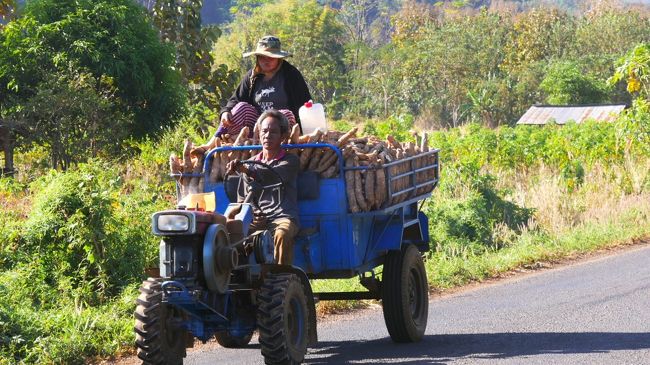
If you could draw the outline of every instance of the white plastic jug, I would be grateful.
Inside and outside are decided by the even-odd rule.
[[[310,100],[300,107],[299,112],[299,116],[302,127],[303,134],[308,134],[314,131],[319,128],[323,130],[323,132],[327,131],[326,119],[324,110],[323,105],[319,103],[314,103]]]

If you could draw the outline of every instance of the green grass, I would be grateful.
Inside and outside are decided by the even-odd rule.
[[[131,348],[133,341],[133,307],[137,293],[135,286],[128,286],[114,301],[98,306],[85,306],[81,303],[55,303],[52,296],[49,304],[30,296],[21,279],[25,274],[18,271],[5,271],[0,274],[0,345],[0,364],[25,363],[52,364],[85,364],[88,358],[113,356]],[[24,288],[24,293],[16,293],[16,282]],[[11,296],[4,290],[10,285],[14,286]]]

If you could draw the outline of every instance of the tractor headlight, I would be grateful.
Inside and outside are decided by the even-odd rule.
[[[191,212],[167,211],[155,213],[152,218],[152,229],[154,234],[159,235],[177,235],[194,234],[196,230],[195,216]]]
[[[157,217],[157,227],[159,231],[164,232],[184,232],[189,230],[190,222],[189,217],[185,215],[161,215]]]

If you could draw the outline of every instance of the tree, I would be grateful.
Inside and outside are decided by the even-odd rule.
[[[270,4],[273,0],[234,0],[231,9],[231,13],[241,17],[247,17],[251,15],[254,9],[261,6],[265,4]]]
[[[565,12],[556,9],[540,8],[522,14],[517,17],[513,25],[513,31],[507,45],[505,47],[506,56],[502,65],[508,70],[519,67],[524,67],[528,64],[553,58],[562,58],[570,49],[566,46],[571,44],[574,33],[575,24],[574,19]]]
[[[7,123],[2,120],[2,116],[0,114],[0,147],[3,151],[5,164],[0,172],[0,176],[6,172],[9,173],[13,171],[13,138],[9,129],[5,124]],[[14,0],[0,0],[0,30],[1,32],[6,21],[12,18],[15,13],[16,4]]]
[[[202,103],[213,109],[218,109],[220,100],[225,97],[226,88],[234,83],[234,72],[226,68],[214,65],[214,58],[211,52],[212,44],[221,36],[221,30],[215,25],[206,26],[202,25],[201,10],[203,6],[203,0],[155,0],[151,8],[152,19],[155,25],[159,30],[160,38],[166,43],[173,44],[175,51],[176,66],[179,70],[183,79],[183,83],[187,85],[192,103]]]
[[[610,80],[611,85],[617,83],[623,80],[627,81],[627,89],[629,93],[650,101],[650,43],[643,43],[638,45],[624,56],[617,61],[617,66],[616,71]]]
[[[289,61],[301,71],[307,82],[314,98],[320,102],[330,102],[345,86],[345,70],[343,38],[343,27],[337,19],[335,11],[327,6],[321,6],[314,0],[281,0],[274,3],[264,4],[251,9],[250,16],[240,16],[238,12],[230,26],[230,33],[218,39],[213,49],[216,64],[223,64],[243,74],[250,66],[250,59],[242,59],[242,53],[254,48],[258,39],[267,34],[277,35],[282,41],[282,47],[293,53]]]
[[[621,4],[617,5],[607,1],[594,2],[595,6],[578,19],[575,41],[571,46],[573,50],[570,57],[579,61],[582,66],[593,76],[599,79],[605,79],[611,76],[615,71],[615,63],[621,56],[640,43],[650,41],[650,20],[648,11],[625,9]],[[617,102],[631,104],[632,100],[622,85],[617,85],[611,92],[610,100]]]
[[[583,69],[575,62],[571,61],[564,61],[551,64],[545,77],[539,87],[547,94],[547,102],[551,104],[563,105],[572,104],[579,104],[600,103],[606,100],[608,96],[607,87],[605,83],[598,80],[585,73]]]
[[[625,7],[623,2],[603,1],[592,1],[593,7],[578,18],[575,35],[574,46],[576,55],[584,54],[589,55],[600,54],[609,56],[611,60],[615,60],[618,56],[632,48],[639,43],[650,38],[650,22],[648,9],[642,10],[642,8],[634,10]],[[607,71],[611,71],[611,66]]]
[[[624,81],[630,94],[635,97],[631,108],[627,110],[624,116],[620,121],[626,134],[628,139],[627,148],[629,148],[636,142],[647,156],[650,152],[650,43],[641,43],[617,61],[617,66],[616,71],[609,81],[611,85]]]
[[[55,93],[68,93],[70,98],[54,98],[60,102],[74,102],[75,90],[85,95],[92,90],[92,98],[107,99],[108,103],[101,106],[102,113],[109,113],[104,117],[95,116],[95,108],[74,111],[66,117],[73,121],[93,120],[105,123],[100,127],[116,136],[116,143],[130,135],[137,138],[156,133],[173,122],[182,110],[186,98],[177,72],[173,70],[173,52],[170,46],[161,44],[154,29],[145,14],[145,10],[131,0],[40,0],[28,3],[24,16],[9,23],[4,30],[0,55],[0,110],[5,120],[10,119],[12,129],[20,133],[27,143],[33,141],[55,146],[53,139],[43,140],[45,128],[59,122],[59,115],[30,111],[28,107],[35,107],[34,102],[48,90]],[[46,105],[50,109],[75,110],[64,105]],[[56,156],[53,149],[53,164],[56,160],[59,167],[65,167]],[[72,160],[84,160],[85,154],[71,156]],[[88,146],[97,146],[97,151],[102,148],[89,141]]]
[[[128,130],[133,121],[133,116],[129,114],[125,115],[120,111],[119,100],[112,96],[117,90],[105,79],[98,85],[91,74],[72,71],[70,74],[60,73],[49,75],[39,84],[35,94],[23,103],[13,115],[34,134],[29,139],[36,143],[49,146],[51,155],[51,167],[61,167],[64,171],[74,163],[84,159],[83,157],[94,157],[101,153],[116,154],[120,152],[121,142],[128,137]]]
[[[503,76],[499,66],[504,58],[503,50],[507,40],[509,20],[501,15],[483,11],[473,14],[459,16],[441,15],[438,9],[434,8],[417,16],[402,17],[400,13],[396,15],[396,34],[393,42],[397,48],[395,63],[400,65],[392,71],[399,74],[397,78],[403,80],[394,92],[398,94],[391,109],[396,110],[401,106],[406,106],[412,114],[426,113],[428,119],[426,127],[436,126],[456,126],[469,120],[473,96],[475,102],[495,88],[485,83],[486,79],[498,80]],[[492,124],[503,118],[491,111]],[[476,111],[478,116],[485,110],[487,98],[482,98],[483,111]],[[409,19],[421,19],[413,23]]]
[[[342,2],[342,7],[338,14],[347,33],[349,46],[352,48],[352,68],[355,69],[359,58],[360,48],[367,43],[369,36],[369,27],[374,17],[377,16],[379,0],[347,0]]]
[[[341,105],[338,109],[342,109],[351,114],[362,114],[369,116],[387,113],[391,99],[395,97],[391,90],[393,69],[392,59],[387,55],[391,53],[391,47],[388,43],[392,29],[390,14],[394,13],[399,9],[393,0],[341,0],[337,18],[344,28],[346,77],[348,86],[346,89],[349,97],[338,99],[347,101],[345,106]],[[371,104],[378,101],[382,104]]]

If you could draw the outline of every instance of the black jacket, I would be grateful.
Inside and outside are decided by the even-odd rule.
[[[306,102],[312,99],[307,85],[301,73],[293,66],[284,59],[278,72],[282,73],[285,81],[285,88],[287,95],[289,104],[288,109],[292,111],[299,124],[300,124],[298,110]],[[225,112],[230,112],[238,102],[246,102],[256,107],[260,111],[258,106],[254,100],[254,96],[255,84],[263,79],[263,74],[258,74],[253,76],[253,70],[251,69],[246,74],[224,108],[220,112],[219,116]]]

